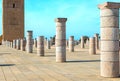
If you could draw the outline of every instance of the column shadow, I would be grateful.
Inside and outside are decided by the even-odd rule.
[[[0,67],[12,66],[16,65],[14,64],[0,64]]]
[[[12,53],[10,53],[0,53],[0,55],[8,55]]]
[[[45,55],[45,57],[55,57],[57,55]]]
[[[70,61],[65,61],[68,63],[72,63],[85,62],[100,62],[100,60],[72,60]]]

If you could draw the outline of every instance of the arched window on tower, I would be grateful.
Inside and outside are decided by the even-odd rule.
[[[16,6],[14,2],[13,4],[13,8],[17,7]]]

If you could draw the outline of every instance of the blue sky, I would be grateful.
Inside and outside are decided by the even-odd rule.
[[[120,0],[25,0],[25,35],[27,30],[33,30],[34,38],[38,36],[43,35],[47,37],[55,36],[56,30],[54,19],[59,17],[63,17],[68,18],[67,24],[66,27],[67,31],[66,32],[67,38],[72,35],[75,36],[75,39],[79,39],[81,35],[93,36],[95,32],[96,33],[99,33],[100,31],[100,22],[99,9],[97,7],[98,4],[103,3],[107,1],[118,2],[120,2]],[[2,0],[0,0],[0,34],[2,34]]]

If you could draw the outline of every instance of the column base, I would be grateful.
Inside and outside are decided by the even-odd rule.
[[[110,78],[114,78],[119,77],[119,61],[112,61],[114,62],[109,61],[107,62],[101,62],[101,76]]]

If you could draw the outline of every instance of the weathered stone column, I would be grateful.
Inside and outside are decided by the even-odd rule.
[[[107,2],[98,6],[100,8],[101,24],[101,76],[108,77],[118,77],[119,75],[119,13],[120,3]]]
[[[8,48],[8,41],[6,39],[6,45]]]
[[[21,39],[21,51],[25,51],[26,43],[26,39]]]
[[[51,36],[50,38],[50,43],[51,47],[53,43],[53,38]]]
[[[95,37],[93,37],[89,39],[89,54],[93,55],[96,54],[96,48],[95,41]]]
[[[6,46],[9,47],[9,41],[6,41]]]
[[[69,52],[74,52],[74,36],[70,36],[69,41]]]
[[[7,47],[10,47],[10,41],[7,41]]]
[[[89,47],[89,39],[87,39],[86,42],[86,46]]]
[[[66,47],[68,47],[68,40],[66,40]]]
[[[7,46],[7,39],[5,42],[5,46]]]
[[[78,45],[78,41],[76,41],[78,40],[74,41],[74,46]]]
[[[39,36],[37,39],[37,55],[40,56],[44,56],[44,36]]]
[[[2,38],[2,45],[4,45],[4,40]]]
[[[8,41],[6,39],[6,45],[8,48]]]
[[[16,49],[16,40],[13,40],[13,48]]]
[[[101,40],[99,40],[99,50],[101,50]]]
[[[32,53],[33,51],[33,41],[32,36],[33,32],[31,31],[27,31],[27,38],[26,49],[27,53]]]
[[[47,49],[47,41],[48,41],[44,36],[44,45]]]
[[[16,49],[19,50],[20,50],[20,39],[17,39],[16,42]]]
[[[10,47],[13,48],[13,42],[10,42]]]
[[[35,37],[34,42],[34,47],[37,48],[37,39]]]
[[[3,39],[2,41],[2,45],[5,45],[5,41]]]
[[[66,60],[66,24],[67,18],[57,18],[56,20],[55,18],[56,26],[56,42],[55,40],[56,44],[56,62],[65,62]]]
[[[7,46],[7,40],[5,40],[5,46]]]
[[[81,48],[84,48],[84,36],[82,36],[81,39]]]
[[[51,41],[47,40],[47,44],[46,47],[47,49],[51,49],[50,42]]]
[[[94,36],[95,38],[96,50],[99,50],[99,34],[96,33]]]
[[[11,49],[11,42],[9,40],[9,46]]]

